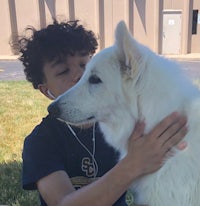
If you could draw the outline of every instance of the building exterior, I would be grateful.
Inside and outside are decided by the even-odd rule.
[[[88,29],[92,29],[99,37],[99,49],[109,46],[114,42],[114,32],[116,24],[121,20],[124,20],[127,24],[130,31],[137,40],[151,48],[154,51],[159,54],[177,54],[200,53],[200,0],[1,0],[0,5],[0,25],[2,25],[0,32],[0,55],[14,55],[16,54],[9,45],[9,41],[15,39],[17,35],[21,35],[28,24],[37,28],[41,28],[52,22],[52,17],[55,17],[61,20],[66,19],[70,20],[79,19]]]

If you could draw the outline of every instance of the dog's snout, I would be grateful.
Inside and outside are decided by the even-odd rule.
[[[47,109],[50,116],[57,118],[60,116],[61,112],[61,111],[57,104],[53,102],[54,103],[51,103],[48,107],[48,109]]]

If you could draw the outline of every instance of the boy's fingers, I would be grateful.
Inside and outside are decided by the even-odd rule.
[[[151,132],[151,136],[157,138],[159,138],[163,133],[165,131],[175,122],[177,121],[180,115],[178,114],[180,113],[174,112],[172,113],[163,119]]]
[[[184,141],[182,142],[177,145],[177,149],[179,150],[183,150],[187,147],[187,143]]]
[[[185,127],[183,127],[174,135],[166,141],[163,145],[165,151],[167,151],[179,143],[187,133],[188,132],[187,127],[183,126]],[[187,143],[182,143],[183,144],[182,147],[183,147],[185,146],[183,145]]]
[[[164,143],[168,141],[168,140],[172,138],[176,140],[177,138],[177,141],[182,139],[182,137],[184,137],[187,132],[187,126],[186,128],[187,119],[184,117],[183,117],[179,119],[170,126],[167,130],[162,133],[163,134],[159,137],[159,141],[160,140],[162,144],[166,144]]]

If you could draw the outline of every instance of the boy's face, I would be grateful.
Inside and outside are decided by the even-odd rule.
[[[83,55],[80,53],[75,53],[75,55],[73,56],[68,56],[62,61],[54,60],[56,61],[49,62],[44,65],[44,69],[43,70],[45,78],[45,82],[44,83],[39,85],[38,87],[43,94],[49,98],[52,99],[52,97],[48,94],[48,90],[52,93],[54,97],[57,97],[76,84],[82,76],[85,69],[85,66],[90,59],[90,55]]]

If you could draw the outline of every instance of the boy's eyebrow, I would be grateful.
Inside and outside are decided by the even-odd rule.
[[[82,56],[87,56],[88,54],[88,52],[86,51],[81,51],[78,53]]]
[[[51,66],[53,67],[58,65],[59,64],[63,63],[64,62],[61,58],[57,58],[51,62]]]

